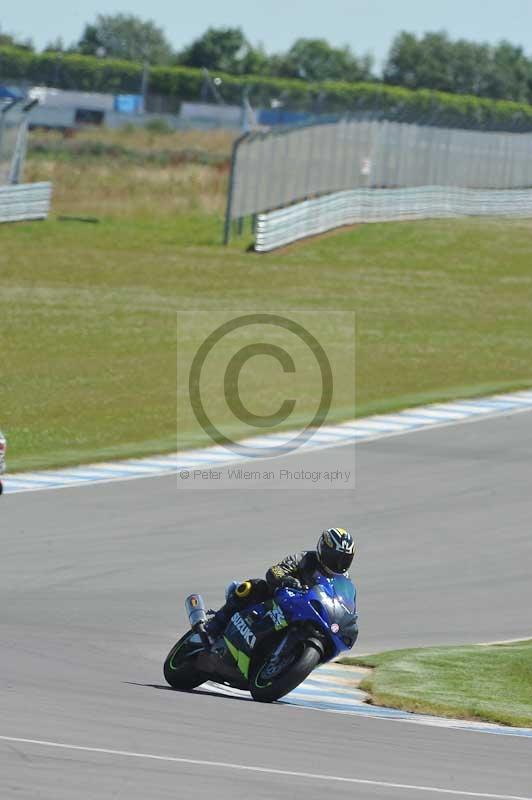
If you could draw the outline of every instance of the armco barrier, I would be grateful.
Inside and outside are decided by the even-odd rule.
[[[41,183],[21,184],[0,186],[0,222],[12,222],[16,221],[44,219],[48,216],[50,208],[52,192],[52,184],[48,182]]]
[[[435,186],[401,189],[359,189],[344,191],[305,201],[277,210],[257,215],[255,250],[265,252],[304,238],[343,226],[360,223],[468,216],[489,216],[532,217],[532,189],[518,190],[487,190],[465,189]]]

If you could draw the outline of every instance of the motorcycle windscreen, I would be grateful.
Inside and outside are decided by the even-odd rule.
[[[350,579],[342,575],[337,575],[331,579],[336,595],[340,601],[350,612],[355,613],[356,607],[356,591],[354,586]]]

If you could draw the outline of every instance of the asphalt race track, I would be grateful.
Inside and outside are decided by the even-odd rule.
[[[177,489],[175,476],[7,496],[0,501],[0,798],[27,800],[203,798],[387,798],[401,800],[426,796],[532,797],[532,740],[484,734],[233,699],[200,692],[185,694],[166,689],[161,673],[161,661],[184,627],[183,597],[192,591],[202,591],[210,605],[219,602],[228,579],[257,573],[289,551],[313,545],[322,526],[345,525],[357,533],[359,556],[354,574],[360,590],[360,652],[400,646],[495,640],[531,636],[532,580],[531,493],[532,413],[425,431],[357,445],[357,491],[244,490],[227,492]],[[287,458],[292,465],[309,469],[342,463],[347,447]]]

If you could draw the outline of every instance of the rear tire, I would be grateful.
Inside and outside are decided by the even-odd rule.
[[[198,648],[190,645],[187,647],[188,640],[192,636],[192,632],[188,632],[174,646],[165,660],[163,670],[166,681],[173,688],[179,690],[188,691],[202,684],[207,678],[197,669],[195,661]],[[188,654],[192,651],[191,655]]]
[[[278,676],[274,676],[268,681],[262,676],[271,660],[271,655],[262,659],[252,672],[250,684],[250,689],[253,699],[262,702],[272,702],[286,695],[302,683],[321,661],[321,654],[313,643],[305,642],[303,651],[287,669]]]

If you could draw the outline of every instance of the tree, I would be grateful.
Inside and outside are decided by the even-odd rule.
[[[247,45],[244,54],[238,63],[238,73],[243,75],[247,74],[254,75],[266,75],[271,74],[271,57],[267,55],[262,46],[254,47]]]
[[[51,52],[62,53],[66,50],[63,39],[59,36],[47,43],[44,48],[42,52]]]
[[[240,73],[242,66],[250,56],[251,48],[240,28],[215,28],[211,27],[201,36],[179,54],[178,61],[182,65],[199,68],[203,68],[231,73]]]
[[[144,21],[133,15],[117,14],[115,15],[98,15],[94,24],[87,24],[75,49],[79,53],[87,55],[98,55],[134,61],[147,61],[153,65],[165,65],[171,62],[173,54],[172,49],[163,32],[152,20]]]
[[[530,102],[532,98],[532,61],[525,56],[522,49],[504,41],[495,46],[463,40],[451,41],[445,32],[427,33],[419,39],[413,34],[402,32],[393,41],[384,71],[384,81],[412,89],[425,88],[521,102]]]
[[[454,43],[453,56],[453,92],[460,94],[469,94],[481,96],[486,96],[487,92],[486,79],[489,72],[491,56],[491,48],[486,44],[474,44],[465,40],[459,40]]]
[[[349,47],[336,48],[329,45],[325,39],[307,39],[301,38],[296,41],[285,55],[272,58],[272,73],[282,77],[295,78],[302,78],[309,81],[341,81],[354,82],[371,80],[372,57],[366,56],[360,59],[353,54]]]
[[[30,51],[34,52],[34,47],[33,43],[30,39],[22,40],[18,39],[14,35],[3,32],[0,27],[0,47],[13,47]]]
[[[453,76],[452,71],[452,44],[445,32],[427,33],[423,38],[419,39],[414,35],[403,31],[393,41],[384,71],[384,82],[400,85],[409,88],[426,88],[444,91],[452,91]]]
[[[521,47],[515,46],[506,41],[502,41],[493,49],[491,62],[486,79],[486,94],[495,99],[509,99],[521,102],[530,102],[532,98],[531,87],[529,81],[532,76],[532,62],[526,58]]]
[[[419,46],[417,38],[414,34],[403,31],[397,35],[392,42],[383,72],[383,78],[386,83],[403,86],[409,88],[414,88],[417,83],[417,75],[419,55]]]

